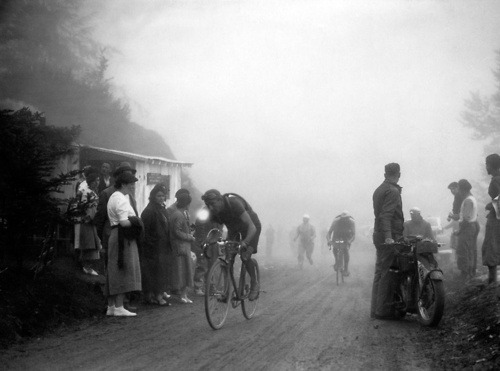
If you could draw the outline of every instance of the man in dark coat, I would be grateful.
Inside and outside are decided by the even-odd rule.
[[[375,191],[373,195],[373,203],[375,219],[373,241],[376,248],[376,259],[375,272],[372,291],[371,308],[371,318],[388,319],[395,318],[394,301],[394,279],[390,271],[390,267],[393,261],[395,254],[394,242],[402,238],[403,232],[404,219],[402,210],[401,187],[397,184],[400,178],[400,166],[396,163],[390,163],[385,166],[385,180]]]

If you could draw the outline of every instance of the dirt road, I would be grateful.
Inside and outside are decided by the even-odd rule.
[[[428,369],[430,364],[415,347],[420,325],[412,318],[397,322],[373,320],[369,318],[370,295],[374,256],[373,248],[357,245],[352,254],[351,274],[343,285],[337,287],[331,265],[333,258],[329,255],[322,256],[317,252],[315,265],[297,269],[294,261],[270,264],[266,267],[261,263],[262,292],[256,317],[250,320],[243,318],[240,308],[231,309],[225,326],[216,332],[210,328],[205,318],[203,297],[195,297],[193,305],[176,303],[169,307],[139,306],[137,318],[108,317],[91,324],[84,325],[77,331],[64,331],[12,349],[1,355],[5,369],[65,370],[69,369],[100,370],[118,369],[123,370],[141,369],[182,370],[243,370],[326,370],[351,369],[380,370]],[[357,254],[370,255],[369,263],[361,263]]]

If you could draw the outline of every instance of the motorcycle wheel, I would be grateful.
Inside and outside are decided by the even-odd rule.
[[[434,281],[428,278],[424,283],[421,297],[417,301],[417,306],[419,318],[421,323],[426,326],[437,326],[443,316],[445,295],[443,283],[442,281]]]

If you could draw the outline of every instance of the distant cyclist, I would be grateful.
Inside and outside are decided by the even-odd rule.
[[[298,255],[298,265],[300,269],[302,269],[304,260],[304,254],[305,254],[310,264],[313,265],[312,255],[314,248],[314,242],[316,235],[315,228],[309,223],[310,217],[307,213],[303,217],[303,223],[296,228],[294,240],[295,241],[299,238]]]
[[[326,236],[329,246],[332,246],[335,240],[343,240],[347,244],[347,248],[345,253],[344,262],[344,275],[349,276],[348,266],[350,257],[349,252],[349,248],[351,244],[355,238],[355,222],[354,220],[347,211],[343,211],[340,215],[336,216]],[[337,257],[338,251],[334,246],[333,251],[335,259],[334,269],[336,271],[340,268],[337,263]]]

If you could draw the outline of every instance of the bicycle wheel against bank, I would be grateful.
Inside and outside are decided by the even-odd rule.
[[[213,265],[208,273],[205,290],[205,311],[208,322],[211,327],[216,330],[222,327],[227,317],[230,302],[231,292],[231,286],[228,268],[226,263],[218,259]]]
[[[250,275],[244,267],[244,274],[240,275],[244,277],[241,279],[240,277],[240,292],[243,299],[241,305],[242,303],[242,310],[243,314],[246,319],[251,319],[254,315],[256,311],[258,306],[259,296],[255,300],[251,301],[248,298],[249,292],[250,294],[251,279]],[[256,270],[256,274],[257,282],[261,283],[260,278],[259,266],[256,260],[252,258],[252,261],[254,265]]]

